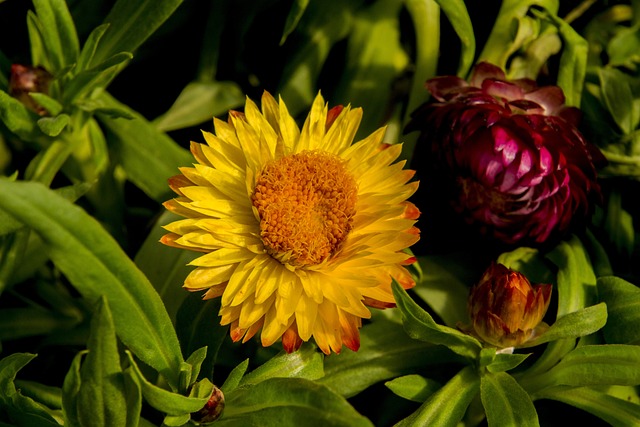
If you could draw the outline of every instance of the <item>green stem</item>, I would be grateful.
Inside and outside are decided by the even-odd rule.
[[[428,100],[430,94],[424,87],[425,81],[435,76],[437,72],[437,68],[440,43],[440,8],[435,0],[407,0],[405,4],[412,18],[416,36],[416,48],[415,71],[403,124],[407,124],[410,118],[410,114],[419,106]],[[419,134],[415,133],[405,136],[403,148],[402,158],[410,160]]]
[[[50,186],[55,176],[62,167],[71,153],[72,149],[71,144],[64,139],[58,139],[51,144],[41,155],[33,159],[25,174],[25,180],[35,181]]]

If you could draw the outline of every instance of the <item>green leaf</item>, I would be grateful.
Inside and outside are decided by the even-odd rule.
[[[380,0],[357,10],[353,18],[352,28],[348,37],[345,67],[336,91],[337,96],[335,102],[346,105],[350,104],[364,107],[364,113],[355,140],[364,138],[382,125],[392,101],[390,91],[379,89],[392,87],[393,83],[406,68],[409,60],[400,42],[400,24],[398,18],[403,1],[395,0]]]
[[[77,400],[78,418],[81,425],[122,426],[126,425],[128,402],[124,387],[124,379],[121,368],[115,329],[107,300],[102,296],[95,308],[91,323],[91,329],[87,345],[89,351],[82,364],[80,370],[81,382]],[[136,409],[134,404],[131,409]]]
[[[540,398],[552,399],[579,408],[600,418],[612,426],[632,426],[640,424],[640,405],[615,397],[611,396],[606,393],[585,387],[568,389],[558,387],[540,394]]]
[[[54,74],[63,68],[76,62],[79,52],[79,42],[74,23],[65,0],[33,0],[34,5],[38,19],[41,23],[41,27],[43,42],[46,47],[48,57],[53,69],[47,70]]]
[[[565,315],[557,319],[555,323],[545,332],[532,340],[527,342],[519,347],[530,347],[539,345],[543,343],[554,341],[567,338],[575,338],[585,336],[600,330],[607,322],[607,304],[601,303],[596,305]]]
[[[396,302],[403,315],[403,321],[404,329],[412,338],[438,345],[439,344],[447,347],[455,353],[466,358],[471,361],[475,360],[480,351],[482,346],[478,340],[455,329],[437,324],[430,315],[415,303],[401,286],[394,281],[392,286]]]
[[[78,415],[78,395],[81,385],[81,373],[80,375],[82,357],[88,352],[86,350],[76,354],[66,375],[63,383],[62,392],[62,407],[65,424],[73,427],[80,426]]]
[[[55,99],[43,93],[39,92],[30,92],[28,95],[32,98],[41,106],[52,116],[56,116],[61,113],[63,109],[63,105],[61,104]]]
[[[395,427],[408,427],[420,425],[427,426],[450,427],[455,427],[464,415],[466,410],[470,403],[477,394],[480,387],[480,378],[472,366],[467,366],[450,379],[442,388],[428,398],[413,414],[397,423]]]
[[[81,294],[90,302],[94,302],[104,295],[110,300],[118,337],[143,361],[160,372],[173,388],[177,386],[179,370],[183,361],[177,337],[161,301],[149,282],[101,225],[84,211],[40,184],[21,182],[9,182],[0,180],[0,206],[9,214],[37,232],[45,242],[52,260]]]
[[[323,355],[318,352],[314,346],[305,343],[298,351],[288,354],[282,352],[275,356],[259,367],[244,376],[240,382],[240,386],[252,384],[256,384],[271,378],[302,378],[310,380],[316,380],[323,377]]]
[[[604,337],[607,343],[614,344],[640,344],[640,289],[636,286],[620,278],[612,276],[598,278],[597,282],[600,299],[607,303],[608,313],[608,320],[603,330]]]
[[[524,274],[531,283],[551,283],[555,281],[555,271],[550,268],[548,261],[540,251],[536,249],[528,247],[519,247],[514,250],[500,254],[497,259],[497,263],[503,264],[507,267]]]
[[[187,387],[186,389],[194,384],[198,378],[203,363],[207,355],[207,346],[198,349],[192,352],[188,359],[186,360],[186,364],[190,365],[189,376],[188,381],[186,381]]]
[[[457,75],[464,78],[469,71],[474,62],[476,43],[472,23],[465,4],[463,0],[436,0],[452,26],[460,40],[461,48],[460,60],[458,66]]]
[[[85,42],[79,55],[75,71],[75,73],[81,72],[89,68],[95,54],[98,45],[104,34],[111,24],[105,23],[93,29]]]
[[[294,30],[299,22],[307,7],[309,3],[309,0],[294,0],[290,10],[289,11],[283,32],[280,42],[281,47],[283,45],[287,38]]]
[[[353,397],[370,386],[389,379],[414,372],[429,366],[454,362],[462,363],[464,359],[452,354],[446,347],[430,344],[410,338],[402,329],[401,323],[392,321],[380,314],[374,315],[372,322],[363,326],[360,333],[361,337],[361,346],[358,352],[343,352],[325,359],[324,364],[325,375],[318,382],[328,386],[338,393],[348,398]]]
[[[36,122],[39,116],[29,110],[21,102],[7,94],[6,92],[0,91],[0,121],[12,132],[25,141],[33,141],[37,132],[36,128]]]
[[[77,325],[81,319],[71,317],[58,313],[35,307],[24,307],[22,308],[3,308],[0,320],[0,341],[11,340],[32,336],[41,335],[47,335],[57,331],[69,329]]]
[[[436,381],[416,374],[412,374],[396,378],[385,383],[385,386],[391,390],[395,394],[409,400],[420,403],[424,402],[435,392],[443,386]]]
[[[107,138],[116,156],[119,163],[124,169],[128,178],[154,200],[162,202],[172,197],[173,192],[168,188],[167,179],[178,173],[178,167],[189,165],[193,163],[193,158],[189,151],[182,148],[165,134],[159,131],[139,114],[125,106],[106,94],[102,94],[101,100],[105,105],[123,110],[135,118],[131,120],[111,117],[105,114],[98,114],[100,121],[107,130]]]
[[[516,353],[512,354],[500,353],[495,354],[490,363],[487,364],[486,368],[489,372],[494,373],[505,372],[513,369],[518,366],[532,354],[522,354]]]
[[[60,387],[46,385],[36,381],[24,380],[16,379],[14,382],[16,386],[21,392],[24,395],[33,399],[38,402],[43,404],[52,409],[62,409],[62,391]]]
[[[236,83],[228,81],[219,81],[197,82],[190,83],[185,87],[169,110],[154,120],[153,124],[160,130],[165,132],[197,125],[210,121],[214,117],[225,113],[229,110],[241,106],[244,102],[245,98],[240,88]]]
[[[126,52],[120,52],[91,68],[81,71],[70,80],[65,87],[63,102],[66,104],[72,104],[85,98],[97,89],[105,89],[119,71],[124,68],[133,57],[132,53]]]
[[[565,97],[565,105],[579,107],[581,103],[581,98],[585,79],[589,46],[586,40],[576,32],[570,24],[553,14],[551,18],[557,26],[563,41],[563,48],[559,63],[557,83],[563,90]]]
[[[3,413],[3,418],[15,425],[22,427],[60,426],[51,415],[48,408],[30,398],[23,395],[15,386],[14,381],[18,372],[32,360],[35,356],[34,354],[22,353],[13,353],[0,360],[0,407]]]
[[[606,233],[618,252],[629,257],[633,252],[635,244],[635,239],[634,218],[628,211],[623,208],[623,204],[622,195],[619,189],[611,189],[608,193],[608,201],[605,213],[604,229]]]
[[[225,395],[225,409],[221,418],[216,421],[216,425],[222,427],[239,426],[237,427],[254,426],[268,427],[302,425],[310,427],[347,427],[372,426],[371,422],[365,417],[359,414],[347,401],[324,386],[302,378],[270,378],[256,384],[242,386]]]
[[[640,62],[640,55],[637,53],[640,46],[640,26],[635,25],[631,27],[617,26],[613,35],[606,47],[606,52],[608,56],[610,65],[628,67],[633,70],[637,67],[637,63]]]
[[[70,117],[66,114],[61,114],[55,117],[43,117],[37,120],[37,124],[40,130],[45,134],[51,137],[55,137],[59,135],[69,123]]]
[[[324,2],[314,1],[310,2],[296,29],[295,35],[300,47],[295,52],[287,61],[281,75],[278,91],[286,102],[289,112],[295,117],[311,104],[317,92],[316,85],[319,75],[333,45],[338,41],[346,37],[351,28],[354,11],[365,1],[361,0],[347,0],[338,2]]]
[[[131,372],[140,384],[142,393],[145,399],[151,406],[168,415],[183,416],[199,410],[204,407],[210,396],[213,390],[213,384],[206,378],[195,384],[190,391],[189,396],[185,396],[162,388],[149,382],[144,376],[137,365],[131,353],[127,351],[127,355],[129,358]]]
[[[245,359],[245,360],[236,366],[230,373],[224,383],[220,388],[224,394],[230,393],[236,388],[238,387],[249,365],[249,359]]]
[[[120,52],[133,52],[171,16],[183,0],[165,0],[134,2],[127,0],[118,0],[103,22],[111,24],[99,42],[91,64],[97,64]]]
[[[481,376],[480,392],[482,403],[486,413],[487,421],[489,426],[516,426],[520,427],[535,426],[539,426],[537,413],[532,401],[527,392],[523,390],[513,377],[503,372],[488,374]]]
[[[598,69],[598,75],[603,99],[612,117],[622,132],[626,135],[632,134],[636,129],[640,121],[640,110],[634,100],[628,80],[625,74],[614,68],[604,67]]]
[[[474,255],[464,254],[448,254],[447,256],[431,255],[417,258],[424,273],[423,277],[412,290],[418,296],[440,317],[447,326],[453,327],[460,322],[464,322],[468,319],[467,308],[467,303],[470,287],[481,277],[482,271],[486,266],[473,261]]]

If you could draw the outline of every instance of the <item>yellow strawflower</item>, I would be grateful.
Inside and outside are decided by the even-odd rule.
[[[415,284],[405,267],[416,259],[404,251],[420,238],[414,224],[420,213],[407,199],[417,190],[418,182],[409,182],[415,172],[403,169],[404,161],[393,163],[400,154],[401,145],[382,144],[384,129],[380,129],[361,141],[351,144],[363,114],[360,108],[336,107],[330,110],[319,93],[301,130],[283,104],[266,92],[262,97],[262,111],[248,98],[243,113],[230,111],[228,123],[214,118],[215,135],[204,131],[205,144],[192,142],[191,150],[197,162],[193,167],[180,168],[181,174],[170,179],[170,186],[179,196],[165,203],[167,209],[186,218],[167,225],[168,234],[161,239],[163,244],[206,253],[191,263],[195,268],[185,280],[184,287],[191,291],[205,291],[204,299],[221,297],[221,325],[229,324],[232,339],[246,341],[261,330],[262,345],[269,346],[281,338],[285,350],[290,353],[312,337],[324,354],[339,353],[343,345],[355,351],[360,347],[359,331],[362,319],[371,317],[368,307],[386,308],[396,305],[391,290],[392,277],[407,289]]]

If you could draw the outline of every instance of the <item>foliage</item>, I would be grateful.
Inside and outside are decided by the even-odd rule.
[[[128,0],[84,2],[69,0],[0,1],[0,298],[0,424],[24,426],[146,425],[189,426],[218,384],[226,399],[219,425],[328,425],[333,426],[408,425],[561,425],[569,419],[623,426],[640,424],[640,289],[637,194],[640,174],[640,2],[585,2],[573,11],[557,0],[478,2],[458,0],[230,1]],[[266,91],[282,96],[294,116],[305,112],[319,89],[330,103],[364,107],[358,138],[386,125],[386,143],[404,142],[403,156],[419,174],[422,159],[413,157],[416,134],[402,134],[412,112],[429,98],[423,82],[441,73],[466,77],[478,61],[490,61],[505,69],[509,78],[534,78],[562,86],[568,103],[584,111],[583,131],[606,155],[608,163],[599,173],[604,198],[588,229],[547,248],[499,247],[471,238],[461,244],[453,222],[422,229],[422,242],[416,249],[415,288],[409,292],[393,283],[398,309],[376,310],[361,329],[361,350],[324,357],[311,342],[289,355],[256,343],[233,344],[218,320],[219,302],[180,289],[193,255],[157,244],[163,225],[174,219],[160,205],[172,195],[166,180],[193,161],[187,147],[211,121]],[[552,283],[554,303],[544,319],[551,327],[512,352],[492,348],[465,332],[468,290],[492,260],[525,274],[533,283]],[[50,74],[48,91],[18,95],[10,76],[13,64],[40,66]],[[547,415],[560,404],[566,414]]]

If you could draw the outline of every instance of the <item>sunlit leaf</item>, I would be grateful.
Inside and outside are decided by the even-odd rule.
[[[67,114],[61,114],[55,117],[43,117],[37,120],[37,124],[40,130],[45,134],[49,136],[54,137],[58,136],[67,125],[69,124],[70,118]]]
[[[443,427],[455,427],[464,415],[467,408],[472,400],[478,393],[480,386],[480,378],[477,373],[472,367],[469,366],[464,368],[453,377],[441,388],[427,399],[413,414],[396,424],[397,427],[407,427],[421,425],[431,425]]]
[[[177,337],[160,299],[149,282],[101,225],[80,208],[65,200],[40,184],[23,182],[9,182],[0,180],[0,197],[2,209],[37,232],[46,244],[51,259],[85,298],[93,303],[104,294],[110,300],[117,332],[122,341],[142,360],[159,371],[173,387],[177,386],[178,374],[183,361]]]
[[[242,386],[259,383],[271,378],[302,378],[310,380],[315,380],[320,378],[324,375],[323,368],[323,355],[318,352],[314,346],[307,344],[301,347],[298,351],[288,354],[282,352],[275,356],[259,367],[244,376],[240,382],[240,386]]]
[[[521,426],[523,427],[539,425],[537,413],[532,401],[527,392],[523,390],[512,376],[503,372],[488,374],[481,376],[480,392],[482,403],[487,417],[487,421],[490,426]]]
[[[361,415],[343,398],[333,392],[328,388],[315,382],[300,378],[270,378],[255,384],[240,386],[224,396],[226,403],[223,416],[215,422],[221,427],[257,425],[267,427],[279,427],[287,425],[302,425],[312,427],[364,427],[373,425],[367,418]]]
[[[479,341],[472,337],[450,327],[437,324],[429,314],[415,303],[401,286],[394,282],[392,286],[395,298],[399,309],[402,311],[404,328],[411,337],[434,344],[444,345],[457,354],[471,360],[475,360],[482,347]]]
[[[385,386],[389,388],[396,395],[415,402],[422,403],[435,392],[443,386],[436,381],[416,374],[412,374],[396,378],[385,383]]]
[[[620,278],[612,276],[604,277],[598,279],[598,287],[599,295],[602,301],[606,302],[609,317],[603,331],[606,342],[612,344],[640,344],[640,289],[636,286]]]

